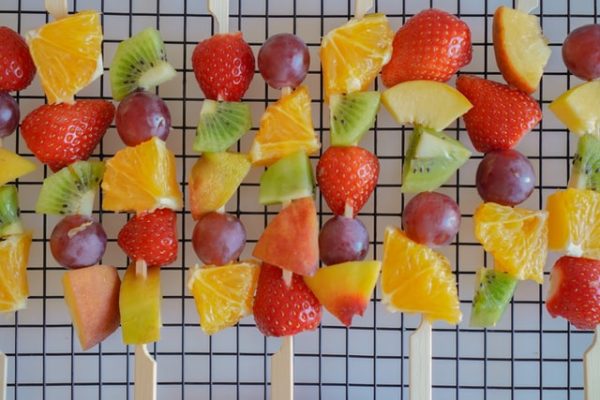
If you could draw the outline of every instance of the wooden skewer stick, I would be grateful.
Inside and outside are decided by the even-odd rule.
[[[144,344],[135,346],[135,361],[134,384],[134,400],[156,400],[157,365],[155,361],[148,352],[146,343]],[[136,262],[136,275],[144,277],[145,280],[147,276],[147,263],[141,259]]]
[[[430,321],[423,317],[420,326],[410,337],[409,370],[410,383],[409,394],[410,400],[432,400],[431,387],[432,366],[431,359],[432,327]]]
[[[223,34],[229,32],[229,0],[208,0],[208,7],[209,11],[217,21],[219,28],[219,33]]]
[[[0,400],[5,400],[6,398],[7,376],[8,365],[7,367],[8,360],[7,357],[4,353],[0,352]]]
[[[355,5],[355,18],[362,18],[373,6],[373,0],[356,0]]]
[[[600,399],[600,326],[597,326],[594,338],[592,344],[584,355],[584,380],[585,400],[593,400]]]
[[[517,10],[524,12],[528,14],[532,12],[534,10],[539,7],[539,0],[517,0],[517,2],[516,6]]]
[[[67,0],[45,0],[45,7],[49,14],[56,20],[60,19],[68,15],[68,7]]]

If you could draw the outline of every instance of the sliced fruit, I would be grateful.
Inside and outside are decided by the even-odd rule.
[[[0,187],[0,237],[4,237],[10,235],[19,234],[23,233],[23,227],[19,215],[19,207],[17,190],[15,186],[9,185]]]
[[[302,85],[289,94],[282,96],[278,101],[267,108],[260,121],[260,126],[250,150],[250,154],[253,165],[263,166],[272,164],[276,161],[299,150],[303,150],[309,155],[316,153],[320,147],[313,126],[311,112],[311,102],[307,87]]]
[[[312,196],[315,183],[310,160],[302,149],[279,160],[268,168],[263,174],[260,179],[259,200],[260,204],[268,205],[270,204],[283,203],[297,199]]]
[[[235,325],[243,318],[251,314],[260,270],[260,265],[254,261],[246,261],[241,263],[222,266],[211,265],[202,267],[197,265],[190,269],[190,276],[187,284],[194,297],[197,310],[200,317],[200,324],[202,329],[206,334],[211,335],[221,330]]]
[[[121,283],[116,267],[104,265],[96,265],[85,268],[70,270],[65,273],[62,280],[64,291],[64,297],[83,351],[90,349],[111,335],[119,326],[119,295]]]
[[[105,170],[105,164],[101,161],[79,161],[65,167],[56,173],[50,176],[45,179],[36,204],[36,213],[55,215],[69,215],[74,214],[91,215],[93,208],[96,193]]]
[[[321,268],[311,277],[304,277],[305,282],[323,306],[346,326],[350,326],[354,315],[363,315],[366,310],[379,276],[382,264],[378,261],[360,261],[356,262],[349,262],[328,266]]]
[[[26,300],[29,294],[27,272],[27,267],[32,239],[32,235],[29,231],[22,234],[12,235],[0,241],[0,312],[11,312],[26,308]]]
[[[182,206],[182,196],[177,180],[175,166],[175,157],[163,141],[157,138],[153,138],[135,147],[127,147],[117,152],[106,164],[106,169],[102,185],[103,195],[103,209],[118,212],[136,211],[135,212],[151,211],[158,208],[170,208],[178,211]]]
[[[189,183],[190,189],[190,206],[193,218],[197,220],[203,215],[209,212],[215,211],[224,206],[234,194],[251,168],[251,164],[246,154],[232,153],[225,152],[221,153],[204,153],[200,159],[193,166]]]
[[[579,135],[589,134],[600,135],[600,112],[595,103],[600,96],[600,81],[590,81],[574,87],[570,89],[554,100],[548,107],[565,126],[572,132]]]
[[[483,203],[476,210],[474,215],[475,235],[486,251],[493,255],[495,262],[495,267],[497,271],[505,272],[520,280],[530,279],[540,284],[543,284],[543,269],[547,258],[548,242],[548,213],[544,211],[530,210],[505,206],[494,203]]]
[[[415,193],[435,190],[445,183],[470,157],[470,151],[457,140],[450,137],[444,133],[417,127],[411,136],[409,146],[403,166],[403,177],[402,191],[406,193]]]
[[[251,113],[248,105],[240,102],[229,102],[217,101],[206,99],[203,104],[200,115],[200,119],[197,127],[193,150],[200,152],[221,152],[225,151],[239,140],[251,127]]]
[[[549,249],[556,251],[563,251],[572,256],[600,259],[600,194],[590,190],[576,189],[568,189],[566,190],[558,191],[548,197],[547,202],[549,238]]]
[[[382,301],[391,312],[421,313],[430,321],[443,320],[451,324],[458,324],[462,317],[457,292],[456,281],[449,262],[445,257],[426,246],[417,243],[409,239],[400,229],[393,227],[386,227],[384,239],[384,252],[382,268]]]
[[[577,151],[573,158],[573,167],[569,183],[569,187],[581,189],[590,189],[596,191],[600,191],[600,138],[591,134],[587,134],[579,138]]]
[[[150,27],[119,43],[110,67],[110,74],[113,99],[120,100],[137,89],[149,90],[175,77],[176,71],[166,58],[166,49],[159,32]]]
[[[382,67],[389,61],[392,53],[392,40],[394,35],[384,14],[370,14],[358,19],[353,18],[344,25],[332,30],[324,36],[321,44],[320,55],[323,72],[323,80],[325,88],[325,102],[331,95],[349,93],[366,90],[370,84],[374,81]]]
[[[444,83],[433,81],[417,80],[400,83],[384,91],[382,95],[382,103],[400,125],[410,124],[423,126],[440,132],[462,115],[471,109],[472,105],[467,98],[454,88]]]
[[[551,52],[547,39],[543,36],[538,18],[525,12],[501,5],[495,12],[493,20],[493,41],[496,60],[501,73],[506,81],[511,85],[527,93],[532,93],[537,89],[545,66],[550,58]]]
[[[482,268],[477,271],[476,280],[476,291],[474,297],[470,322],[470,326],[486,328],[495,326],[502,316],[514,293],[518,280],[507,273],[488,268]]]
[[[304,198],[294,201],[280,211],[265,229],[255,246],[253,256],[267,263],[300,275],[309,276],[314,274],[318,266],[319,257],[318,242],[318,224],[315,205],[312,198]]]
[[[160,337],[160,329],[162,325],[161,318],[161,310],[160,267],[147,268],[146,275],[136,273],[136,264],[132,263],[127,269],[122,282],[119,297],[119,308],[121,316],[121,324],[124,344],[129,345],[136,345],[159,341]]]
[[[348,94],[336,94],[331,96],[330,101],[331,146],[354,146],[358,144],[367,131],[373,127],[379,109],[381,93],[377,91],[369,91],[367,92],[356,92]]]
[[[95,80],[103,73],[102,52],[102,29],[99,11],[83,11],[46,24],[36,30],[29,31],[25,36],[43,88],[49,104],[66,102],[73,103],[75,94]]]
[[[0,186],[12,181],[32,172],[36,169],[35,165],[27,159],[6,149],[0,147]]]

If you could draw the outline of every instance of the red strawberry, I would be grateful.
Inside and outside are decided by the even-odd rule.
[[[203,92],[208,99],[230,101],[240,101],[247,90],[254,76],[255,60],[251,47],[244,41],[241,31],[236,33],[215,35],[199,43],[193,52],[192,61],[195,76]]]
[[[0,29],[0,91],[15,91],[22,90],[29,86],[35,75],[36,68],[26,43],[22,36],[8,27],[2,26]]]
[[[478,151],[486,153],[492,150],[505,150],[514,147],[524,135],[536,126],[542,118],[542,114],[539,104],[531,97],[523,92],[503,84],[487,80],[471,75],[460,75],[457,80],[457,89],[473,104],[473,108],[463,115],[466,128],[473,145]]]
[[[320,323],[322,314],[321,305],[316,297],[304,282],[301,276],[294,274],[289,288],[284,281],[281,269],[263,262],[259,276],[253,311],[257,327],[265,336],[274,336],[278,337],[289,336],[308,330],[315,330]]]
[[[472,58],[471,33],[468,25],[453,15],[439,9],[427,9],[410,18],[397,32],[394,38],[392,56],[390,62],[382,68],[382,81],[388,88],[402,82],[412,80],[432,80],[444,82],[449,80],[459,69],[470,63]]]
[[[30,150],[41,162],[47,164],[54,172],[78,160],[86,160],[101,140],[113,119],[115,108],[111,102],[100,100],[79,100],[72,104],[41,105],[26,116],[21,125],[21,133]]]
[[[379,169],[379,163],[376,156],[363,148],[354,146],[352,147],[330,147],[324,152],[317,165],[317,179],[320,190],[333,213],[337,215],[344,215],[346,203],[352,207],[354,216],[360,211],[372,193],[378,181]]]
[[[562,256],[555,264],[551,273],[551,285],[546,303],[549,313],[554,317],[560,316],[566,318],[576,327],[580,329],[594,329],[600,322],[600,261],[591,259]]]
[[[118,244],[128,256],[134,261],[143,260],[150,266],[161,266],[169,264],[175,261],[177,257],[178,244],[176,230],[176,214],[170,209],[159,209],[152,212],[136,215],[125,224],[118,235]]]

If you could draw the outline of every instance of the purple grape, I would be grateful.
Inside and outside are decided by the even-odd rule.
[[[343,216],[335,216],[324,224],[319,235],[319,248],[321,260],[327,265],[332,265],[350,261],[361,261],[366,257],[369,247],[369,237],[367,229],[359,219],[348,218]]]
[[[157,137],[165,141],[170,133],[171,123],[171,116],[168,108],[164,101],[159,97],[147,91],[135,91],[123,99],[118,106],[116,114],[116,126],[118,134],[126,145],[131,146],[137,145],[153,137]]]
[[[514,206],[519,204],[526,200],[533,192],[536,178],[534,170],[528,159],[516,150],[496,150],[486,154],[478,167],[476,175],[476,184],[478,192],[482,199],[487,202],[493,202],[507,206]]]
[[[197,255],[204,264],[211,265],[225,265],[237,259],[243,250],[246,242],[246,232],[243,224],[238,218],[232,215],[223,213],[212,212],[203,216],[197,223],[194,229],[192,237],[192,245]]]
[[[94,265],[98,263],[104,254],[106,248],[107,238],[106,234],[101,224],[95,221],[91,217],[80,215],[70,215],[62,219],[55,227],[51,235],[50,242],[50,248],[53,255],[57,262],[64,267],[72,269]]]
[[[270,37],[263,45],[260,50],[258,56],[258,68],[265,81],[272,87],[276,89],[280,89],[284,87],[290,87],[294,88],[300,85],[305,78],[310,64],[310,57],[308,48],[302,39],[295,35],[287,33],[281,33]]]
[[[437,247],[449,244],[458,232],[460,227],[461,217],[459,208],[456,202],[451,198],[443,194],[434,192],[422,192],[411,199],[405,206],[402,221],[403,228],[409,238],[419,243],[432,247]]]
[[[18,125],[20,117],[19,107],[15,100],[12,96],[6,92],[0,92],[0,138],[6,137],[10,135],[14,132]]]
[[[589,24],[578,28],[569,33],[563,44],[562,51],[563,60],[569,71],[574,75],[584,80],[593,80],[600,77],[600,25],[596,24]]]

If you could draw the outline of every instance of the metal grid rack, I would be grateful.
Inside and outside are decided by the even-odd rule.
[[[544,288],[528,282],[521,283],[506,315],[495,329],[486,330],[435,324],[433,341],[433,398],[447,400],[552,399],[582,399],[582,353],[591,341],[591,333],[572,330],[565,321],[550,319],[543,304],[547,285],[547,273]],[[31,295],[27,310],[0,319],[0,349],[10,357],[8,399],[132,399],[133,349],[122,345],[119,331],[89,352],[81,352],[62,298],[62,270],[49,255],[48,236],[58,219],[34,215],[34,204],[42,181],[49,172],[44,166],[18,182],[25,225],[35,230],[29,272]],[[180,255],[174,266],[163,268],[163,339],[149,348],[158,362],[158,395],[160,399],[268,399],[269,355],[278,348],[278,339],[265,339],[255,328],[251,318],[210,338],[201,333],[194,304],[185,284],[187,267],[197,262],[190,243],[193,222],[187,208],[179,215]],[[296,336],[296,395],[298,399],[408,399],[408,337],[418,324],[418,317],[387,313],[377,292],[365,317],[356,319],[352,328],[346,329],[328,314],[317,331]],[[202,99],[189,62],[194,45],[215,31],[204,0],[71,0],[69,10],[99,9],[103,16],[105,65],[109,65],[118,42],[149,25],[160,29],[167,45],[168,58],[178,70],[178,77],[157,90],[170,106],[174,127],[167,144],[177,155],[179,180],[187,201],[186,177],[198,156],[190,150]],[[560,57],[560,46],[567,32],[583,24],[597,22],[599,0],[542,0],[538,15],[554,52],[539,90],[534,95],[543,105],[544,119],[517,147],[532,160],[538,179],[535,191],[524,207],[544,208],[546,195],[566,185],[574,140],[546,108],[549,102],[577,81],[568,75]],[[242,31],[256,53],[266,38],[278,32],[293,32],[303,37],[311,50],[311,66],[307,81],[312,95],[315,126],[325,149],[328,145],[328,110],[324,103],[318,55],[321,36],[350,17],[354,3],[348,0],[231,0],[231,27]],[[382,169],[377,191],[359,216],[371,232],[371,257],[380,257],[384,227],[389,224],[399,224],[405,198],[399,191],[401,165],[409,129],[399,128],[382,109],[374,130],[363,144],[379,156]],[[469,23],[473,36],[474,61],[462,71],[501,81],[495,62],[491,40],[491,18],[497,5],[514,5],[508,0],[376,0],[376,10],[387,14],[394,29],[423,8],[439,7],[457,15]],[[458,200],[464,220],[457,240],[443,251],[455,267],[463,312],[468,320],[476,269],[490,261],[472,235],[472,213],[479,200],[474,185],[474,172],[481,155],[476,155],[440,190]],[[247,229],[249,241],[243,256],[247,256],[266,223],[278,210],[258,205],[258,181],[261,171],[255,169],[226,208],[241,217]],[[41,0],[1,0],[0,23],[24,33],[48,21]],[[128,216],[102,212],[98,206],[95,210],[110,238],[104,262],[124,269],[127,260],[116,244],[116,235]],[[252,105],[254,130],[266,105],[278,98],[279,93],[268,88],[257,73],[245,100]],[[45,101],[37,81],[17,96],[23,116]],[[105,160],[123,145],[112,127],[93,157]],[[84,90],[79,97],[111,98],[106,75]],[[35,160],[18,134],[5,141],[5,146]],[[458,124],[447,130],[471,146],[463,126]],[[331,215],[321,197],[317,197],[321,224]],[[248,150],[251,134],[244,138],[237,149]],[[550,255],[549,268],[557,255]]]

